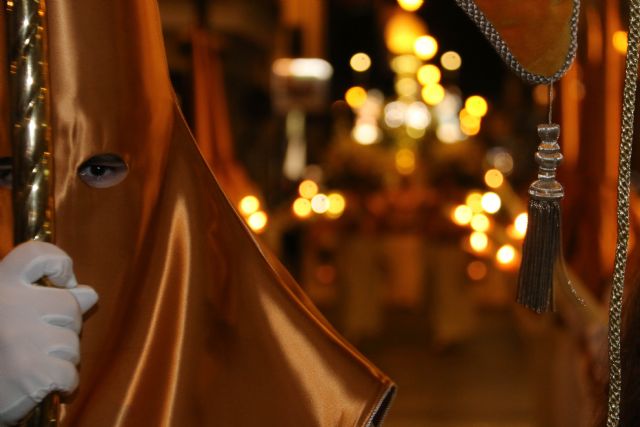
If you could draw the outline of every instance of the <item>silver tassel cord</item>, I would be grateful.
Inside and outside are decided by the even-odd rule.
[[[620,420],[620,408],[622,388],[621,349],[621,334],[623,291],[625,279],[629,234],[629,204],[631,173],[631,161],[634,126],[634,116],[637,80],[640,36],[640,0],[631,0],[629,4],[630,12],[630,19],[623,96],[622,125],[621,132],[617,196],[617,238],[613,282],[611,292],[609,312],[609,385],[607,427],[618,427]]]

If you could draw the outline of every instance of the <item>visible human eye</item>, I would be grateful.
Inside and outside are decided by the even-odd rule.
[[[128,173],[128,167],[120,156],[113,154],[101,154],[92,157],[81,164],[77,171],[78,175],[83,182],[92,187],[97,188],[106,188],[114,186],[118,184],[124,180]]]
[[[0,188],[12,188],[12,157],[2,157],[0,160]]]

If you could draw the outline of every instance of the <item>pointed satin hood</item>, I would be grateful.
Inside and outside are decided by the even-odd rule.
[[[48,3],[53,136],[55,157],[56,243],[72,256],[79,281],[94,286],[100,296],[99,305],[87,316],[82,335],[81,383],[78,391],[64,408],[63,425],[94,426],[365,426],[392,394],[393,383],[345,342],[325,321],[278,262],[258,246],[226,198],[202,158],[176,106],[168,75],[157,6],[154,0],[52,0]],[[77,177],[77,169],[87,158],[104,153],[116,153],[128,162],[129,176],[113,188],[97,189],[87,186]],[[7,191],[2,190],[2,230],[10,226]],[[8,248],[9,233],[2,233],[2,249]],[[0,155],[8,155],[6,147],[1,147]]]

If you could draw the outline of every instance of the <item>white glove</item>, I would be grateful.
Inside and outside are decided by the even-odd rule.
[[[79,363],[80,356],[78,335],[82,324],[82,315],[97,302],[98,297],[95,291],[87,286],[78,286],[72,268],[72,261],[66,253],[50,243],[32,241],[16,246],[0,263],[0,423],[15,423],[23,417],[52,391],[72,392],[78,385],[78,373],[75,365]],[[33,284],[45,276],[58,288],[38,286]]]

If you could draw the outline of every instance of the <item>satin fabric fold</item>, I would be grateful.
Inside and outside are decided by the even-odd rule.
[[[86,317],[82,337],[81,380],[79,390],[65,403],[62,426],[365,426],[376,413],[381,414],[394,390],[393,382],[344,341],[326,322],[275,258],[261,249],[234,210],[202,158],[178,110],[170,86],[157,9],[154,0],[84,0],[80,2],[53,0],[48,3],[53,134],[55,163],[56,243],[71,255],[79,281],[94,286],[101,297],[97,307]],[[90,188],[78,178],[77,167],[88,158],[103,153],[115,153],[127,161],[130,175],[119,185],[105,189]],[[7,246],[8,191],[1,191],[2,249]]]

